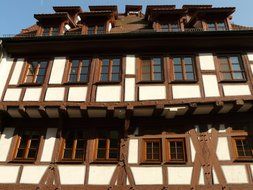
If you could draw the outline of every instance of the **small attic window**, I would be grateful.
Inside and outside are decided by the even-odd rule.
[[[140,11],[130,11],[126,14],[129,15],[139,15],[140,13]]]
[[[142,6],[138,5],[126,5],[125,10],[125,14],[128,15],[137,15],[137,16],[141,15]]]

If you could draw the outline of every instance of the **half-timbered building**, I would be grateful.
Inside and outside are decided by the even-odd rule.
[[[234,7],[213,7],[209,5],[185,5],[179,9],[172,5],[149,5],[144,12],[141,5],[126,5],[124,13],[119,13],[117,6],[89,6],[89,12],[77,6],[53,7],[54,13],[46,14],[35,14],[36,24],[22,30],[20,34],[1,38],[0,93],[0,189],[126,189],[139,190],[143,189],[178,190],[211,189],[224,190],[253,189],[253,154],[252,150],[253,120],[253,28],[237,25],[232,22],[232,14],[236,11]]]

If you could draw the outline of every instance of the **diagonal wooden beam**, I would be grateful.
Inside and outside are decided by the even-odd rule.
[[[187,116],[192,115],[197,108],[197,103],[189,103],[188,108],[188,109],[185,114]]]
[[[228,112],[230,113],[234,113],[238,111],[239,109],[243,107],[244,103],[244,101],[242,100],[236,100],[234,103],[233,108]]]
[[[68,118],[67,108],[64,106],[60,106],[58,110],[59,112],[59,117],[64,119]]]
[[[115,108],[112,106],[108,106],[107,109],[106,114],[106,118],[109,118],[107,119],[112,118],[113,118]]]
[[[209,113],[212,115],[218,114],[219,111],[223,108],[224,104],[224,102],[222,101],[218,101],[214,103],[214,107],[212,111]]]
[[[156,104],[155,110],[154,108],[153,115],[154,117],[158,117],[161,116],[162,113],[164,109],[164,104],[158,104],[157,106]]]
[[[29,118],[29,115],[27,114],[24,106],[19,106],[18,110],[20,114],[23,118]]]
[[[39,112],[42,118],[49,118],[46,112],[46,108],[44,106],[40,106],[38,109]]]

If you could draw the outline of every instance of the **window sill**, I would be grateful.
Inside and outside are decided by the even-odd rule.
[[[185,84],[192,83],[193,84],[199,82],[196,80],[174,80],[169,83],[176,84]]]
[[[237,158],[233,161],[236,162],[253,162],[253,158]]]
[[[97,85],[104,84],[104,85],[117,84],[121,83],[121,81],[99,81],[95,83]]]
[[[163,163],[160,161],[144,161],[139,164],[141,165],[160,165]]]
[[[163,164],[169,165],[172,164],[170,165],[174,164],[172,165],[178,164],[183,165],[187,163],[186,161],[167,161]]]
[[[42,83],[43,84],[33,83],[24,83],[17,85],[21,87],[35,86],[41,86],[44,84]]]
[[[89,83],[87,82],[67,82],[63,84],[67,86],[76,85],[86,85]]]
[[[245,79],[241,80],[221,80],[220,83],[245,83],[248,81]]]
[[[92,164],[116,164],[120,161],[118,160],[95,160],[90,163]]]
[[[56,162],[59,164],[83,164],[84,162],[84,160],[61,160]]]
[[[161,80],[157,81],[138,81],[137,84],[155,84],[164,83],[164,80]]]
[[[31,163],[31,164],[37,161],[35,160],[29,160],[23,159],[25,160],[19,160],[15,159],[9,162],[10,163]]]

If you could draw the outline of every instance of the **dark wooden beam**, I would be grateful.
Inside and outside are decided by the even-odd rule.
[[[60,106],[58,112],[59,110],[59,117],[65,119],[69,118],[68,117],[67,108],[64,106]]]
[[[133,116],[133,112],[134,108],[133,106],[128,105],[126,109],[126,117],[124,118],[129,119]]]
[[[40,106],[38,109],[39,112],[42,118],[49,118],[46,112],[46,108],[44,106]]]
[[[113,118],[115,108],[112,106],[108,106],[107,109],[106,114],[106,118],[109,118],[107,119],[112,118]]]
[[[88,114],[88,110],[86,105],[82,105],[81,107],[80,105],[81,114],[84,119],[88,119],[89,118]]]
[[[214,107],[212,111],[209,113],[213,115],[215,114],[219,114],[217,113],[223,108],[224,104],[224,102],[220,101],[218,101],[214,103]]]
[[[154,108],[153,115],[154,117],[158,117],[161,116],[162,113],[164,109],[164,104],[158,104],[157,106],[156,104],[155,110]]]
[[[193,113],[197,108],[197,103],[189,103],[188,108],[188,109],[185,114],[186,116],[190,115],[194,114]]]
[[[20,113],[23,118],[29,118],[29,115],[27,114],[24,106],[19,106],[18,109],[19,114]]]
[[[233,107],[229,112],[229,113],[233,113],[238,111],[244,104],[244,101],[242,100],[236,100],[234,103]]]

